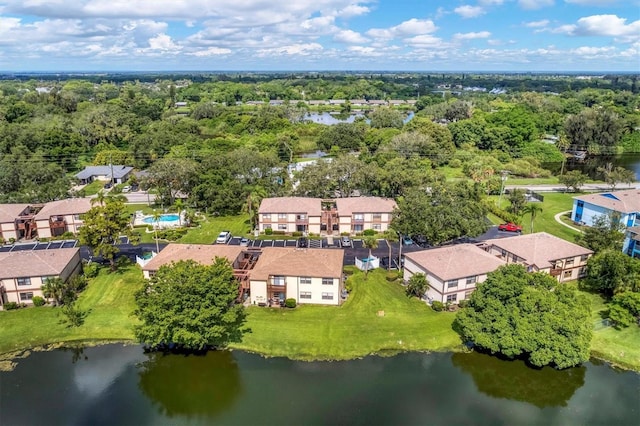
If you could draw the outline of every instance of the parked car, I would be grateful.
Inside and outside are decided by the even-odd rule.
[[[216,240],[216,243],[221,244],[225,244],[229,242],[231,240],[232,236],[230,232],[231,231],[222,231],[218,236]]]
[[[245,237],[246,238],[242,238],[240,242],[240,246],[248,246],[250,241],[249,239]]]
[[[352,245],[350,238],[347,236],[342,236],[340,242],[342,247],[351,247]]]
[[[103,188],[106,189],[110,189],[112,187],[112,183],[110,182],[108,182],[104,184]]]
[[[498,228],[499,231],[514,232],[522,233],[522,226],[510,222],[508,223],[504,223],[499,225]]]
[[[308,239],[304,237],[300,237],[297,241],[297,247],[300,248],[307,248],[308,246]]]
[[[131,186],[127,186],[129,185],[122,187],[122,192],[125,193],[127,193],[131,191]]]
[[[414,243],[412,239],[410,237],[406,236],[402,238],[402,241],[403,245],[408,246],[413,245]]]

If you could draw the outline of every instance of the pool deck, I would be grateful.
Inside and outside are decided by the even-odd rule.
[[[146,215],[141,212],[143,211],[137,211],[134,216],[134,220],[133,225],[138,226],[150,225],[159,229],[168,228],[179,227],[180,225],[185,223],[184,211],[179,213],[180,219],[171,221],[163,221],[161,220],[155,223],[150,223],[144,222],[145,219],[154,217],[151,215]],[[178,216],[178,213],[165,213],[160,216],[167,216],[169,215]]]

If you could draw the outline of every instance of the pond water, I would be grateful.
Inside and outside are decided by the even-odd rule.
[[[370,122],[369,118],[363,113],[360,112],[356,113],[323,112],[313,112],[305,114],[304,120],[320,124],[333,125],[340,123],[353,123],[359,118],[363,119],[368,123]],[[414,112],[410,111],[403,120],[405,124],[411,120],[414,116]]]
[[[600,167],[605,167],[607,163],[611,163],[615,167],[621,166],[635,172],[636,176],[636,181],[640,181],[640,153],[632,153],[614,156],[592,156],[580,161],[573,159],[566,160],[565,171],[575,170],[579,170],[586,174],[593,179],[602,179],[597,169]],[[561,168],[561,163],[547,163],[543,166],[558,175]],[[620,185],[622,188],[624,185]]]
[[[237,425],[273,424],[319,425],[338,424],[498,424],[625,425],[638,424],[639,413],[640,375],[616,370],[601,363],[587,363],[583,366],[561,371],[546,368],[538,370],[529,368],[519,361],[508,362],[482,354],[408,353],[386,358],[372,357],[346,362],[297,362],[279,358],[268,359],[242,352],[211,352],[202,356],[147,354],[138,346],[107,345],[91,348],[35,353],[19,362],[14,371],[0,373],[0,423],[8,425],[81,425],[210,424]]]

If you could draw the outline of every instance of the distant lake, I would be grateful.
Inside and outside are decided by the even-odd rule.
[[[0,372],[0,423],[7,425],[156,425],[160,424],[229,425],[436,425],[459,424],[492,425],[635,425],[640,417],[640,377],[637,373],[617,370],[598,362],[589,362],[582,366],[560,371],[549,368],[532,369],[519,361],[506,361],[476,353],[408,353],[390,357],[369,356],[359,360],[335,362],[298,362],[280,358],[266,358],[243,352],[211,352],[202,356],[146,354],[140,346],[112,345],[98,347],[38,352],[20,360],[14,372]]]
[[[328,112],[313,112],[306,114],[303,120],[313,122],[318,124],[333,125],[340,123],[352,123],[356,121],[356,119],[361,118],[365,120],[368,124],[370,121],[364,113],[350,113]],[[410,111],[406,116],[403,121],[405,123],[409,122],[414,116],[414,112]]]
[[[586,174],[593,179],[602,179],[598,171],[598,167],[605,167],[607,163],[612,163],[613,167],[621,166],[635,172],[636,177],[636,181],[640,181],[640,153],[632,153],[613,156],[587,156],[587,158],[581,161],[573,159],[568,159],[565,165],[565,171],[575,170],[579,170]],[[545,163],[543,166],[558,175],[561,168],[561,163]]]

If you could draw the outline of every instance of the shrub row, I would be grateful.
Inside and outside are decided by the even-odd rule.
[[[520,224],[521,218],[518,216],[502,209],[490,201],[485,201],[484,203],[487,209],[492,213],[506,222],[511,222],[516,224]]]

